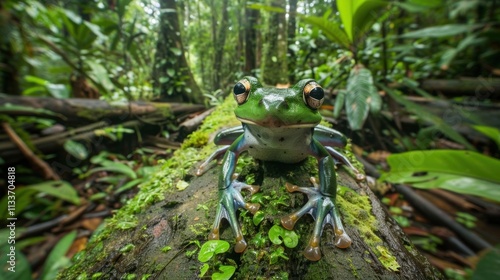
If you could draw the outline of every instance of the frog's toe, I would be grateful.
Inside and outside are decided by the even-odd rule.
[[[253,214],[255,214],[260,208],[260,204],[256,203],[246,203],[245,205],[245,209],[246,209]]]
[[[236,242],[235,244],[234,251],[237,253],[241,253],[245,250],[247,246],[247,242],[244,240],[243,236],[240,236],[236,238]]]
[[[297,215],[293,214],[286,216],[281,218],[281,223],[283,227],[289,230],[293,230],[295,224],[299,218]]]
[[[335,233],[335,246],[339,247],[337,248],[342,248],[342,249],[350,247],[350,246],[352,242],[351,238],[342,230],[336,230]]]
[[[309,243],[309,244],[304,251],[304,256],[307,259],[311,261],[319,261],[321,258],[321,251],[319,248],[319,238],[312,238],[312,239]]]

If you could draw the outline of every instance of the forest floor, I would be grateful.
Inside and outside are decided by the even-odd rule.
[[[98,230],[105,218],[111,216],[114,211],[122,207],[138,190],[137,185],[147,178],[148,173],[154,172],[159,161],[170,156],[173,149],[181,144],[172,142],[168,147],[160,145],[154,141],[145,141],[141,147],[130,146],[125,149],[115,147],[109,150],[121,151],[130,151],[123,154],[105,151],[94,155],[88,164],[86,171],[75,170],[64,178],[73,186],[83,204],[77,205],[70,205],[60,202],[54,203],[47,197],[33,198],[32,203],[38,203],[17,221],[17,227],[26,229],[18,236],[17,244],[30,265],[33,279],[41,279],[54,267],[54,263],[47,264],[50,254],[70,257],[83,249],[94,231]],[[448,279],[468,279],[483,252],[473,250],[467,245],[468,241],[458,237],[455,232],[441,224],[437,223],[426,213],[418,210],[421,206],[413,204],[392,186],[375,182],[374,177],[369,177],[374,191],[406,233],[433,265],[446,275]],[[475,197],[437,190],[414,190],[418,196],[440,209],[447,215],[462,225],[469,231],[479,236],[491,244],[500,244],[500,205]],[[390,152],[385,150],[367,151],[368,147],[359,146],[354,143],[353,150],[361,160],[371,167],[376,166],[380,169],[387,165],[385,161]],[[75,238],[68,242],[63,238],[76,229],[78,233]],[[138,174],[137,178],[127,177],[129,169]],[[57,252],[64,244],[69,250],[65,253]],[[113,168],[109,162],[117,163]]]

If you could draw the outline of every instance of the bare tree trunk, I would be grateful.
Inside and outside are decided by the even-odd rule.
[[[182,41],[176,3],[176,0],[160,0],[161,13],[160,20],[160,27],[156,51],[153,73],[154,86],[155,91],[159,92],[162,100],[168,101],[203,103],[203,96],[201,91],[196,83],[187,63],[184,53],[184,49]]]
[[[262,71],[263,82],[270,85],[275,85],[279,83],[284,84],[288,83],[287,54],[286,18],[284,13],[271,12],[268,19],[266,36],[262,63],[261,67]],[[273,0],[269,2],[272,6],[284,9],[284,3],[281,1]]]

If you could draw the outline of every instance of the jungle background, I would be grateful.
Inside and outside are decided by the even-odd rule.
[[[0,214],[3,225],[11,215],[8,206],[10,185],[15,185],[16,248],[18,261],[16,274],[6,272],[8,229],[0,228],[2,274],[0,279],[53,279],[59,270],[71,264],[71,257],[81,250],[102,221],[134,195],[139,187],[203,120],[212,107],[219,105],[230,94],[233,84],[246,75],[257,76],[265,85],[285,87],[303,78],[315,78],[329,95],[322,109],[325,120],[352,139],[352,150],[364,164],[372,186],[395,219],[431,262],[450,279],[497,279],[500,239],[500,173],[500,117],[499,113],[500,69],[500,14],[496,0],[409,0],[391,1],[357,0],[260,0],[123,0],[63,1],[5,0],[0,3],[0,116],[2,123],[0,142],[1,185]],[[400,185],[410,185],[414,191],[402,195]],[[15,167],[15,177],[11,177],[8,167]]]

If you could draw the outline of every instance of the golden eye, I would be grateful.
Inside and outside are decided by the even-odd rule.
[[[233,95],[238,104],[239,105],[243,104],[247,99],[250,91],[250,83],[248,80],[244,79],[236,83],[233,89]]]
[[[323,88],[317,83],[313,81],[305,85],[303,92],[303,95],[304,101],[310,108],[314,109],[318,109],[322,104],[323,103],[325,94]]]

